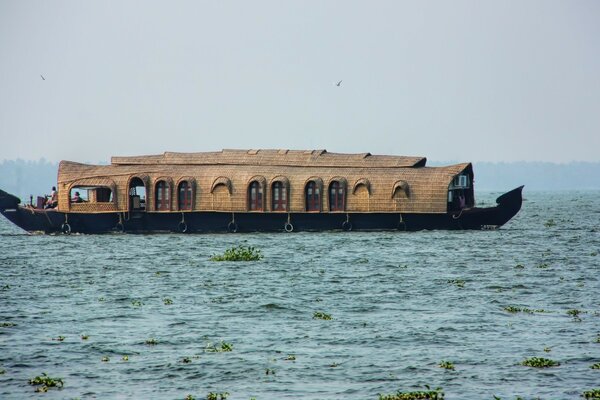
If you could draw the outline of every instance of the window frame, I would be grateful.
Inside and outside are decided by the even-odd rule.
[[[192,183],[188,180],[184,179],[179,182],[177,186],[177,200],[178,210],[183,211],[191,211],[193,208],[193,187]],[[182,189],[185,184],[185,191],[182,192]],[[181,197],[183,192],[183,198]]]
[[[289,212],[289,198],[288,187],[283,181],[279,180],[272,183],[271,188],[271,207],[272,211],[277,212]],[[278,197],[276,200],[276,196]]]
[[[334,212],[341,212],[345,211],[347,199],[347,191],[345,186],[343,182],[339,180],[332,180],[329,185],[328,191],[329,211]],[[334,192],[331,191],[334,190]]]
[[[248,200],[247,205],[248,211],[255,212],[264,212],[264,188],[260,181],[256,180],[249,181],[247,193]],[[253,198],[253,194],[256,196]]]
[[[310,179],[306,184],[304,190],[305,204],[305,208],[306,212],[321,212],[321,206],[322,202],[321,197],[321,185],[315,180]],[[309,194],[309,190],[311,190],[313,194]]]
[[[170,211],[171,189],[170,184],[166,179],[157,180],[154,186],[155,191],[154,195],[155,205],[155,211]]]

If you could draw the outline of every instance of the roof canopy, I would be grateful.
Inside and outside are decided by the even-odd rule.
[[[309,166],[332,167],[357,167],[378,168],[423,167],[426,163],[426,157],[406,156],[372,155],[368,153],[351,154],[337,153],[330,153],[325,150],[237,150],[225,149],[218,152],[179,153],[167,152],[161,155],[133,156],[113,156],[110,161],[114,165],[155,165],[159,164],[168,165],[246,165],[269,166]]]

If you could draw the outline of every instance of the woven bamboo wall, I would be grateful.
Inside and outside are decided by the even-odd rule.
[[[448,186],[453,177],[467,169],[471,171],[470,164],[466,163],[443,167],[380,167],[382,161],[376,161],[374,166],[355,167],[351,166],[332,167],[309,165],[296,166],[278,165],[224,164],[217,165],[197,164],[163,164],[161,156],[134,158],[137,163],[143,158],[147,164],[123,164],[124,159],[119,157],[116,164],[104,166],[87,165],[63,161],[59,168],[59,211],[77,211],[69,206],[68,195],[69,189],[77,185],[88,184],[106,185],[111,182],[116,186],[116,208],[121,211],[128,211],[128,183],[135,175],[148,181],[146,189],[146,203],[148,212],[155,210],[155,185],[158,180],[166,180],[171,186],[171,211],[177,211],[177,184],[185,177],[195,179],[193,211],[208,210],[245,212],[247,208],[247,188],[252,179],[264,182],[263,195],[265,211],[271,211],[271,185],[274,180],[287,178],[289,186],[289,212],[305,212],[305,186],[310,178],[320,178],[323,183],[321,210],[325,212],[329,211],[327,191],[332,180],[341,179],[346,181],[346,212],[399,212],[422,213],[445,213],[447,209],[447,196]],[[392,156],[371,156],[357,155],[354,160],[340,159],[342,165],[358,162],[358,158],[381,157],[391,164],[407,161],[401,158],[396,159]],[[407,191],[400,190],[392,197],[394,184],[402,179],[410,185]],[[424,158],[413,158],[418,162]]]

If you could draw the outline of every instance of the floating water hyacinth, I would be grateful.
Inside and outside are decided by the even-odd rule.
[[[534,309],[524,308],[512,306],[505,306],[503,310],[508,312],[511,313],[519,313],[521,312],[530,314],[537,313],[547,313],[551,312],[543,309]]]
[[[213,345],[212,343],[208,343],[203,351],[208,352],[229,352],[233,350],[233,345],[230,343],[226,343],[228,342],[221,341],[219,345]]]
[[[443,361],[438,365],[441,369],[442,368],[449,370],[454,370],[455,368],[454,364],[452,362],[448,361]]]
[[[538,368],[547,368],[557,366],[561,365],[560,364],[559,362],[549,359],[540,357],[532,357],[527,359],[526,359],[520,363],[521,365],[526,366]]]
[[[582,394],[582,398],[583,397],[586,399],[590,399],[595,400],[600,399],[600,389],[594,389],[586,391],[585,390]]]
[[[226,400],[229,395],[229,393],[228,392],[216,393],[211,392],[207,395],[206,400]]]
[[[64,382],[62,378],[53,378],[44,373],[43,372],[41,376],[37,376],[29,380],[29,385],[41,385],[41,387],[37,388],[36,387],[36,391],[41,392],[45,392],[51,387],[61,388],[64,386]]]
[[[423,399],[436,400],[444,400],[444,393],[440,387],[434,390],[431,390],[428,385],[426,385],[427,389],[426,391],[417,391],[405,392],[399,391],[394,394],[382,395],[384,394],[379,394],[379,400],[419,400]]]
[[[454,285],[460,288],[463,288],[465,285],[465,281],[461,279],[451,279],[453,280],[449,280],[446,282]]]
[[[314,312],[313,315],[313,319],[330,320],[332,320],[332,316],[329,314],[322,312]]]
[[[263,256],[260,250],[255,248],[252,246],[246,246],[240,245],[238,246],[227,249],[223,255],[214,255],[209,259],[212,261],[256,261],[261,260]]]

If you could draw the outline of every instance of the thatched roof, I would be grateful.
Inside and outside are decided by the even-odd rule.
[[[425,166],[426,157],[376,155],[365,153],[354,154],[332,153],[322,150],[237,150],[225,149],[218,152],[181,153],[167,152],[161,155],[135,156],[116,156],[111,158],[111,164],[116,165],[145,165],[160,164],[183,165],[246,165],[269,166],[308,166],[331,167],[355,167],[384,168]]]

